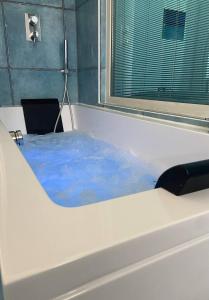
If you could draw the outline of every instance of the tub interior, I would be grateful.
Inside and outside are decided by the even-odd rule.
[[[132,154],[102,140],[97,139],[86,133],[77,130],[72,132],[54,133],[43,135],[24,135],[24,143],[21,147],[22,154],[28,162],[39,181],[52,201],[57,204],[66,207],[77,207],[103,201],[153,189],[157,180],[148,164]]]

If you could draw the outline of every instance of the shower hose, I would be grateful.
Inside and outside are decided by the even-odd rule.
[[[69,109],[71,122],[72,126],[72,130],[74,130],[74,122],[72,108],[69,96],[68,87],[68,70],[65,70],[61,72],[64,72],[64,89],[63,98],[60,107],[59,113],[57,118],[56,121],[54,128],[54,133],[56,132],[59,120],[61,116],[62,111],[65,104],[65,102],[67,102]]]

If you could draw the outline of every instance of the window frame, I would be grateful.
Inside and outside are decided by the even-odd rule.
[[[110,105],[131,108],[138,109],[142,111],[147,111],[167,114],[168,115],[176,115],[181,116],[198,119],[209,120],[209,105],[205,104],[199,104],[185,103],[166,101],[162,100],[162,101],[135,98],[130,98],[111,96],[111,84],[112,54],[112,2],[113,0],[106,0],[106,95],[105,104]]]

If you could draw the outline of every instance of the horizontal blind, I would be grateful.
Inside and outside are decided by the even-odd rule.
[[[179,102],[205,104],[209,103],[209,0],[112,0],[112,51],[111,96]]]

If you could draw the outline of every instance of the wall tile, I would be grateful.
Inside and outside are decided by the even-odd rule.
[[[96,69],[85,69],[83,70],[79,70],[78,74],[79,86],[79,102],[85,103],[88,104],[97,104],[98,98],[98,70]]]
[[[100,82],[101,86],[101,101],[104,102],[105,102],[106,98],[106,69],[101,69],[101,84]]]
[[[77,10],[77,37],[78,41],[77,45],[78,57],[78,84],[79,102],[90,104],[97,104],[98,98],[98,0],[87,0],[89,1],[82,0],[76,0]]]
[[[77,8],[78,8],[82,5],[88,1],[90,0],[75,0],[76,9]]]
[[[4,29],[2,13],[2,8],[0,3],[0,67],[6,67],[7,65],[6,53],[5,44],[4,33]]]
[[[6,19],[8,31],[8,38],[10,58],[9,58],[11,66],[20,68],[25,67],[29,68],[33,67],[40,68],[61,68],[63,65],[63,42],[64,38],[63,29],[63,19],[62,10],[52,8],[8,3],[4,3]],[[41,20],[41,29],[42,41],[34,45],[32,42],[26,41],[25,32],[25,25],[24,14],[26,13],[33,13],[39,15]]]
[[[76,18],[75,11],[70,10],[66,10],[64,14],[65,20],[65,29],[63,26],[63,10],[54,8],[62,6],[62,1],[58,0],[27,0],[28,3],[55,6],[53,8],[33,5],[14,3],[8,3],[4,2],[4,6],[6,19],[10,57],[9,57],[11,66],[18,69],[12,69],[11,73],[15,105],[20,105],[21,98],[57,98],[61,100],[63,95],[64,83],[63,74],[53,70],[53,68],[63,68],[63,53],[64,29],[66,33],[66,37],[69,41],[69,67],[73,70],[69,74],[68,88],[69,88],[70,99],[73,103],[78,102],[78,86],[77,63],[77,46],[76,23]],[[34,46],[33,43],[27,42],[25,38],[25,30],[24,15],[26,12],[33,13],[40,15],[41,21],[42,41]],[[0,69],[0,105],[12,105],[11,92],[10,88],[8,70],[6,69]],[[7,65],[4,36],[4,27],[2,23],[2,13],[0,8],[0,66],[6,67]],[[65,6],[71,9],[75,8],[75,0],[65,0]],[[52,70],[26,70],[22,68],[48,68]],[[21,1],[26,3],[26,0]]]
[[[12,70],[12,81],[14,92],[14,100],[16,105],[20,105],[20,100],[26,98],[57,98],[61,100],[63,92],[63,88],[64,84],[63,76],[60,72],[52,71],[42,71],[20,70]]]
[[[106,67],[106,0],[101,0],[101,67],[104,68]]]
[[[54,71],[42,71],[20,70],[12,70],[12,82],[14,90],[14,96],[15,104],[18,105],[20,104],[20,100],[26,98],[58,98],[60,102],[63,96],[64,84],[64,76],[60,72]],[[77,94],[77,75],[75,71],[74,73],[69,75],[69,92],[72,102],[77,102],[78,95]]]
[[[101,67],[101,102],[105,102],[106,100],[106,0],[101,0],[101,63],[100,61]]]
[[[55,7],[62,7],[62,0],[11,0],[14,2],[21,2],[31,4],[46,5],[52,6]]]
[[[72,71],[74,72],[70,72],[68,80],[68,87],[69,95],[71,103],[78,103],[78,76],[77,71]]]
[[[0,82],[1,86],[0,91],[0,106],[5,106],[10,105],[8,106],[12,105],[11,91],[10,90],[9,77],[8,70],[6,69],[0,69]]]
[[[74,3],[78,0],[64,0],[64,7],[70,9],[75,9],[76,8],[76,4]]]
[[[93,67],[97,67],[98,63],[98,6],[98,0],[92,0],[88,1],[80,7],[77,12],[77,25],[78,47],[78,69]]]
[[[68,60],[70,69],[77,69],[77,43],[76,24],[76,15],[75,11],[67,10],[64,13],[65,26],[65,30],[66,38],[68,41],[68,52],[69,58]]]

